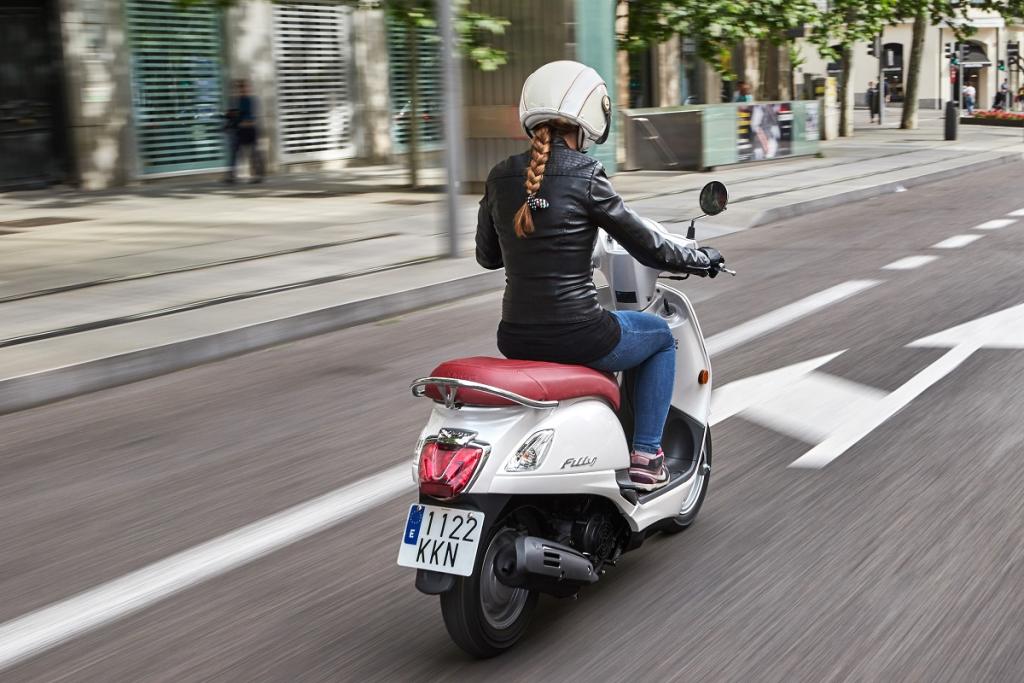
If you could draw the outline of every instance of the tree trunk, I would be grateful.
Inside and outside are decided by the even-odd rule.
[[[851,86],[854,56],[854,44],[843,45],[842,56],[842,67],[839,84],[840,106],[840,114],[839,135],[843,137],[851,137],[854,133],[853,119],[854,111],[854,94]]]
[[[420,130],[419,111],[419,88],[418,83],[419,67],[419,44],[416,26],[412,24],[406,24],[406,41],[410,61],[409,78],[410,87],[409,128],[407,147],[409,179],[410,186],[414,189],[419,188],[419,134]]]
[[[918,95],[924,43],[926,31],[928,27],[928,16],[925,9],[921,7],[915,17],[913,25],[912,42],[906,86],[904,90],[902,115],[900,129],[916,129],[918,125],[918,119],[919,99]]]
[[[773,75],[770,66],[770,57],[771,43],[766,39],[762,39],[757,42],[757,48],[758,80],[755,98],[760,101],[773,100],[777,99],[777,95],[772,80]]]

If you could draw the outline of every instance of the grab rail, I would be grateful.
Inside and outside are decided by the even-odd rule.
[[[500,388],[472,381],[443,377],[426,377],[415,380],[410,387],[413,395],[417,397],[425,396],[427,386],[435,385],[441,387],[444,405],[450,409],[456,408],[456,395],[459,388],[471,389],[491,394],[530,408],[539,409],[544,409],[557,407],[559,401],[534,400]]]

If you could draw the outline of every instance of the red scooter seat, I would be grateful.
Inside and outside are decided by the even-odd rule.
[[[502,389],[532,400],[545,401],[556,401],[582,397],[596,397],[604,400],[617,410],[620,403],[619,387],[613,376],[581,365],[504,359],[489,357],[467,357],[443,362],[431,372],[432,377],[466,380]],[[463,405],[486,406],[516,405],[513,401],[482,391],[459,387],[456,400]],[[443,400],[442,393],[436,385],[426,386],[425,394],[435,400]]]

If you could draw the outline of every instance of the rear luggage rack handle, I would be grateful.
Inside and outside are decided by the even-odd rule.
[[[500,388],[467,380],[442,377],[427,377],[415,380],[410,387],[413,395],[417,397],[425,396],[427,387],[433,385],[440,387],[445,406],[450,409],[457,408],[456,394],[459,388],[472,389],[500,397],[529,408],[544,409],[557,407],[559,401],[534,400]]]

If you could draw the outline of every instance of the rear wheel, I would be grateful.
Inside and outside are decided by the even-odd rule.
[[[694,474],[694,481],[689,493],[680,507],[679,513],[676,517],[664,520],[660,525],[660,530],[667,533],[677,533],[686,529],[695,521],[706,496],[710,481],[712,450],[710,427],[705,432],[704,443],[701,456]]]
[[[440,595],[442,615],[449,634],[457,645],[474,657],[484,658],[496,656],[515,644],[525,631],[539,596],[536,592],[521,588],[508,587],[500,582],[497,577],[498,563],[506,559],[520,532],[504,525],[493,530],[472,576],[458,578],[453,589]]]

